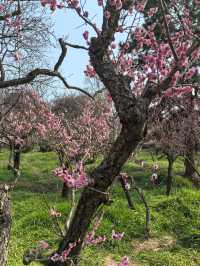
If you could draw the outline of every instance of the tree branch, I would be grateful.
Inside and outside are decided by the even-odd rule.
[[[86,51],[90,50],[86,47],[80,45],[68,43],[69,42],[65,42],[65,46],[66,45],[73,48],[78,49],[88,50]]]
[[[59,39],[59,43],[61,47],[61,49],[62,51],[60,56],[57,62],[54,67],[54,70],[55,72],[58,71],[59,68],[63,62],[65,57],[67,53],[67,49],[65,43],[62,38]]]

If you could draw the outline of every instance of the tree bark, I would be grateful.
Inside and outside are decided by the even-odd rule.
[[[72,192],[71,188],[69,188],[64,182],[63,185],[61,195],[62,197],[67,199],[71,200],[72,196]]]
[[[191,152],[188,152],[185,158],[184,164],[185,166],[185,171],[184,176],[190,179],[191,180],[197,179],[198,177],[197,173],[196,172],[195,168],[197,168],[196,166],[196,162],[194,156],[194,151],[189,151]]]
[[[166,195],[169,196],[171,191],[172,186],[173,172],[173,165],[175,160],[174,156],[167,155],[169,156],[167,156],[168,162],[168,172],[166,184]]]
[[[21,153],[21,149],[20,144],[16,144],[14,147],[13,157],[13,161],[14,175],[16,179],[19,177],[20,161]]]
[[[8,196],[8,189],[6,185],[1,185],[0,188],[0,265],[2,266],[6,266],[7,264],[7,257],[9,240],[10,236],[11,224],[11,213],[10,204]]]

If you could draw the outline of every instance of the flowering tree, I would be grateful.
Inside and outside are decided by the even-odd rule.
[[[41,66],[45,64],[45,60],[41,60],[46,52],[45,51],[44,47],[48,48],[51,44],[52,26],[49,16],[46,11],[41,9],[39,3],[34,1],[29,2],[27,1],[16,1],[2,0],[0,6],[0,71],[1,81],[13,78],[15,79],[24,76],[27,72],[32,70],[36,66]]]
[[[69,248],[70,243],[77,243],[69,252],[70,257],[79,255],[84,237],[95,211],[101,204],[106,202],[107,198],[105,193],[119,172],[121,168],[143,137],[148,116],[149,105],[155,97],[160,97],[163,93],[172,95],[192,91],[192,86],[190,82],[190,74],[194,72],[192,65],[199,58],[200,46],[197,27],[198,23],[190,18],[191,11],[195,17],[199,7],[199,1],[171,1],[168,6],[161,0],[148,10],[147,1],[116,0],[112,1],[97,1],[103,20],[101,28],[90,19],[90,15],[77,0],[62,1],[62,7],[74,10],[77,15],[85,22],[87,27],[91,27],[96,36],[90,37],[89,29],[84,31],[83,36],[86,41],[86,46],[68,43],[64,43],[68,46],[88,51],[90,58],[90,62],[85,72],[87,76],[100,78],[112,98],[122,126],[120,134],[101,164],[92,172],[93,184],[86,187],[82,194],[69,229],[59,246],[58,254]],[[158,7],[162,12],[160,17],[154,21],[145,29],[142,24],[143,14],[148,12],[149,19],[158,11]],[[59,1],[41,1],[41,3],[55,9],[60,5]],[[133,35],[137,44],[134,50],[129,49],[129,40]],[[157,36],[154,32],[157,24],[164,29],[161,35]],[[57,265],[67,265],[69,261],[51,263]],[[117,49],[117,42],[120,39],[120,49]],[[121,37],[117,38],[121,32]],[[143,49],[147,46],[148,50]],[[178,84],[182,80],[181,85]],[[142,59],[142,62],[137,59]]]
[[[60,8],[71,10],[85,23],[86,29],[82,34],[86,42],[86,46],[64,42],[61,38],[59,41],[62,51],[58,60],[53,69],[36,68],[17,78],[8,78],[0,81],[0,88],[19,85],[31,82],[37,77],[43,75],[59,78],[67,88],[82,91],[79,87],[70,86],[58,70],[66,55],[66,46],[87,51],[91,60],[86,69],[85,74],[92,78],[99,78],[109,92],[120,120],[122,130],[99,166],[91,173],[92,183],[85,181],[85,188],[81,196],[68,231],[60,243],[57,254],[67,253],[65,261],[54,261],[50,260],[48,265],[70,265],[72,260],[76,263],[76,259],[80,252],[83,241],[90,223],[98,207],[108,201],[107,191],[124,164],[145,134],[145,130],[148,117],[149,107],[153,99],[161,97],[162,93],[173,95],[192,91],[193,85],[190,81],[190,75],[194,73],[193,64],[199,60],[200,52],[200,46],[198,26],[198,19],[199,1],[195,0],[186,1],[184,0],[172,1],[167,5],[161,0],[148,6],[148,1],[118,0],[99,0],[95,2],[99,7],[99,11],[102,15],[102,25],[98,25],[90,16],[89,12],[84,9],[85,5],[77,0],[58,1],[54,0],[41,0],[41,4],[54,10]],[[153,17],[161,9],[161,16],[150,21],[147,28],[143,27],[144,16]],[[69,173],[76,175],[83,180],[82,172],[78,168]],[[130,49],[130,42],[133,35],[136,43],[135,49]],[[160,26],[163,30],[161,35],[156,34],[156,25]],[[1,21],[6,20],[7,14],[0,16]],[[18,13],[10,13],[11,17],[18,15]],[[92,32],[88,31],[90,26]]]
[[[41,114],[43,114],[44,107],[44,103],[39,96],[39,95],[32,90],[27,88],[20,88],[20,90],[12,90],[12,92],[7,94],[4,100],[4,104],[8,107],[8,105],[10,109],[6,116],[3,119],[1,124],[0,137],[4,144],[7,144],[10,148],[10,152],[9,168],[13,169],[16,176],[20,175],[19,174],[20,160],[20,156],[21,150],[28,144],[26,143],[30,141],[35,143],[41,132],[39,118]],[[13,163],[11,162],[13,158]]]
[[[196,95],[186,94],[179,97],[175,96],[171,97],[164,96],[159,102],[155,102],[151,109],[151,114],[149,120],[149,133],[146,138],[149,138],[153,140],[158,150],[167,156],[168,164],[167,187],[166,195],[169,195],[171,188],[172,184],[173,172],[173,164],[177,157],[178,156],[183,156],[188,162],[192,168],[192,176],[191,171],[187,175],[187,177],[193,179],[197,173],[195,163],[193,156],[199,148],[199,129],[200,124],[199,117],[199,97]]]
[[[75,118],[69,119],[65,119],[65,116],[62,117],[62,122],[67,130],[68,134],[68,142],[63,145],[63,141],[66,138],[60,138],[58,144],[63,149],[57,149],[59,156],[61,167],[65,169],[70,167],[73,162],[77,163],[79,160],[84,165],[88,163],[89,161],[93,161],[100,153],[104,154],[109,145],[110,135],[110,126],[109,121],[112,115],[111,109],[103,104],[102,100],[96,99],[93,101],[89,100],[85,100],[82,109],[82,113],[77,114]],[[67,184],[64,181],[64,185],[62,193],[64,196],[68,194]],[[48,129],[52,132],[52,126]],[[59,132],[64,132],[63,130],[59,130]],[[58,138],[52,138],[53,141]],[[73,150],[73,153],[69,152]],[[57,145],[52,145],[55,147]],[[57,129],[58,132],[58,126]]]
[[[159,1],[159,5],[155,4],[154,9],[149,10],[148,16],[151,17],[156,13],[159,6],[162,12],[162,17],[149,25],[148,29],[143,28],[141,20],[144,12],[148,11],[147,1],[113,0],[115,1],[96,1],[103,15],[103,22],[101,28],[91,20],[88,12],[84,9],[84,5],[75,0],[62,2],[62,7],[72,9],[86,24],[92,28],[96,36],[90,38],[90,34],[87,29],[83,34],[87,46],[85,47],[69,43],[65,43],[69,46],[81,49],[88,51],[90,58],[90,65],[88,65],[85,74],[91,77],[98,76],[109,91],[120,119],[122,127],[120,134],[107,155],[99,166],[92,172],[93,184],[86,187],[83,192],[68,231],[59,246],[58,254],[69,248],[70,243],[76,243],[67,255],[76,257],[80,252],[82,243],[87,229],[96,210],[101,204],[106,202],[105,192],[119,173],[121,168],[143,137],[144,131],[148,116],[149,105],[155,97],[160,97],[164,92],[173,95],[174,91],[179,94],[186,91],[191,93],[192,87],[190,83],[190,79],[186,77],[185,73],[194,72],[191,68],[193,63],[199,58],[200,50],[200,44],[196,27],[197,25],[190,17],[191,11],[195,15],[199,7],[198,1],[192,1],[188,5],[186,1],[171,1],[167,7],[162,0]],[[136,48],[128,53],[129,45],[129,40],[132,35],[136,40]],[[50,5],[51,9],[55,9],[60,1],[40,1],[44,5]],[[155,33],[155,25],[162,25],[164,30],[162,35],[158,37]],[[116,34],[121,32],[121,49],[117,50],[117,45],[115,40]],[[66,265],[70,262],[66,260],[65,262],[56,262],[51,264],[60,265]],[[138,64],[138,58],[143,58],[143,63]],[[179,80],[184,80],[180,87],[177,85]],[[145,46],[149,47],[148,52],[145,54]],[[180,12],[179,6],[182,7]]]

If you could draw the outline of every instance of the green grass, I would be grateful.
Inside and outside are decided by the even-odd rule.
[[[161,183],[154,187],[147,182],[151,173],[152,157],[146,152],[141,152],[136,158],[143,159],[147,162],[148,168],[144,170],[132,161],[128,162],[123,170],[127,172],[135,178],[136,182],[144,191],[151,210],[151,234],[152,238],[149,242],[145,241],[144,234],[145,210],[137,195],[133,192],[132,195],[136,207],[135,211],[129,209],[122,190],[119,184],[115,184],[112,191],[112,195],[113,202],[111,206],[106,206],[104,218],[98,230],[97,234],[102,235],[106,235],[108,239],[105,243],[97,246],[88,247],[83,250],[80,265],[83,266],[92,266],[105,265],[105,262],[111,259],[119,261],[122,256],[128,255],[134,265],[155,266],[200,266],[200,193],[197,189],[193,188],[191,183],[180,175],[184,172],[182,159],[178,159],[175,164],[174,185],[171,196],[165,197],[165,181],[167,162],[163,159],[158,162],[161,168],[159,172]],[[53,223],[48,214],[47,201],[49,205],[54,206],[62,213],[61,223],[64,223],[64,218],[69,212],[69,203],[60,197],[61,182],[52,175],[52,170],[57,166],[57,157],[53,152],[45,153],[31,152],[22,155],[22,163],[21,176],[16,188],[11,194],[13,224],[9,250],[9,266],[17,266],[23,265],[22,261],[22,257],[26,249],[35,247],[40,240],[44,240],[54,247],[58,243],[59,238],[55,233]],[[8,152],[4,151],[0,153],[0,178],[1,182],[12,182],[13,178],[12,173],[7,170],[7,164]],[[119,232],[126,232],[123,240],[119,242],[111,240],[111,236],[112,228]],[[167,245],[165,237],[170,237],[174,243]],[[37,262],[30,265],[40,265]],[[89,171],[94,166],[89,166]],[[163,241],[163,245],[157,245]]]

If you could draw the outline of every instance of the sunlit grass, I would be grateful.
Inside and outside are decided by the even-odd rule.
[[[145,241],[144,236],[145,210],[137,195],[132,191],[132,195],[136,208],[134,211],[129,209],[122,190],[118,183],[114,185],[111,196],[113,200],[112,206],[106,206],[104,218],[98,230],[97,234],[106,235],[108,240],[103,244],[96,246],[85,248],[82,254],[80,266],[94,266],[103,265],[109,258],[119,261],[121,257],[125,255],[129,256],[134,265],[163,266],[200,266],[200,193],[197,189],[193,188],[191,183],[180,175],[183,173],[183,162],[179,159],[175,164],[174,186],[170,197],[165,196],[165,181],[167,162],[164,158],[157,161],[161,168],[159,172],[161,183],[155,187],[151,186],[148,181],[151,173],[152,159],[148,152],[143,152],[136,158],[145,160],[148,166],[145,170],[131,161],[127,163],[123,170],[127,172],[134,177],[137,183],[144,191],[151,210],[151,237],[156,241],[164,236],[169,236],[173,238],[176,244],[156,249],[138,250],[134,248],[133,242],[138,240],[140,244]],[[46,202],[62,213],[61,223],[64,222],[64,218],[69,211],[69,202],[60,197],[61,185],[60,181],[52,175],[52,171],[58,163],[56,155],[52,152],[48,153],[43,153],[34,152],[22,154],[22,162],[21,177],[16,188],[11,194],[13,224],[9,252],[9,266],[17,266],[23,265],[22,260],[24,252],[27,248],[35,247],[38,241],[43,240],[47,241],[51,246],[55,246],[59,239],[55,232],[52,220],[49,216]],[[12,181],[12,174],[7,169],[8,152],[4,151],[0,153],[0,176],[1,182]],[[125,232],[124,238],[119,242],[111,240],[111,233],[113,229],[119,232]],[[39,265],[37,262],[31,265]]]

